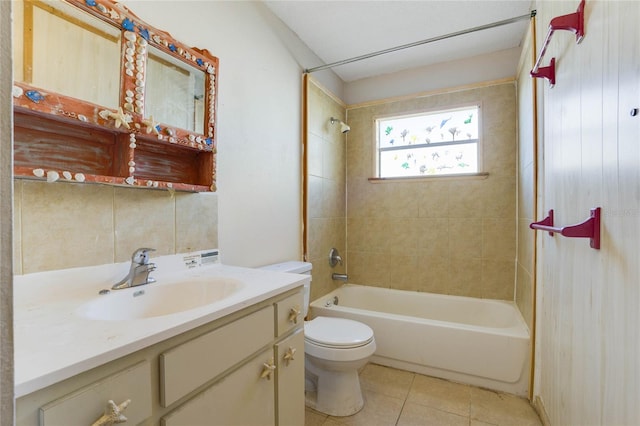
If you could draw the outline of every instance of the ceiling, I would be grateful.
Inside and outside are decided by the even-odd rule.
[[[475,0],[357,1],[305,0],[285,1],[265,1],[266,6],[278,17],[326,64],[472,28],[528,14],[530,10],[531,0]],[[527,28],[527,19],[510,24],[446,39],[352,63],[335,67],[333,71],[345,82],[353,81],[369,77],[495,52],[520,46]],[[309,68],[323,64],[302,64]]]

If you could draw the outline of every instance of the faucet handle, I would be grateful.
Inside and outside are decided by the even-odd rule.
[[[343,264],[343,260],[341,256],[339,254],[338,250],[332,247],[329,253],[329,263],[331,267],[335,267],[338,263],[341,265]]]
[[[132,255],[132,263],[136,263],[141,265],[146,264],[149,262],[149,252],[155,251],[155,249],[151,248],[137,248]]]

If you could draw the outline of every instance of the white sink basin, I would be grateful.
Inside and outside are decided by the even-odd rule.
[[[223,300],[237,293],[243,286],[241,281],[229,278],[195,277],[173,283],[163,284],[155,283],[119,290],[113,290],[108,294],[98,296],[94,299],[80,306],[76,312],[80,316],[90,319],[99,320],[126,320],[150,318],[172,314],[197,308]]]

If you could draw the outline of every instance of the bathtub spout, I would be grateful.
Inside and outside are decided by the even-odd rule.
[[[345,283],[348,279],[348,276],[349,275],[345,274],[332,273],[332,280],[336,280],[345,281]]]

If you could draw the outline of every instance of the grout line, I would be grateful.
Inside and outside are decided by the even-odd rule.
[[[404,409],[414,383],[416,377],[416,373],[413,373],[411,383],[410,383],[408,391],[403,401],[402,406],[395,423],[395,426],[397,426],[399,421],[402,416]]]

